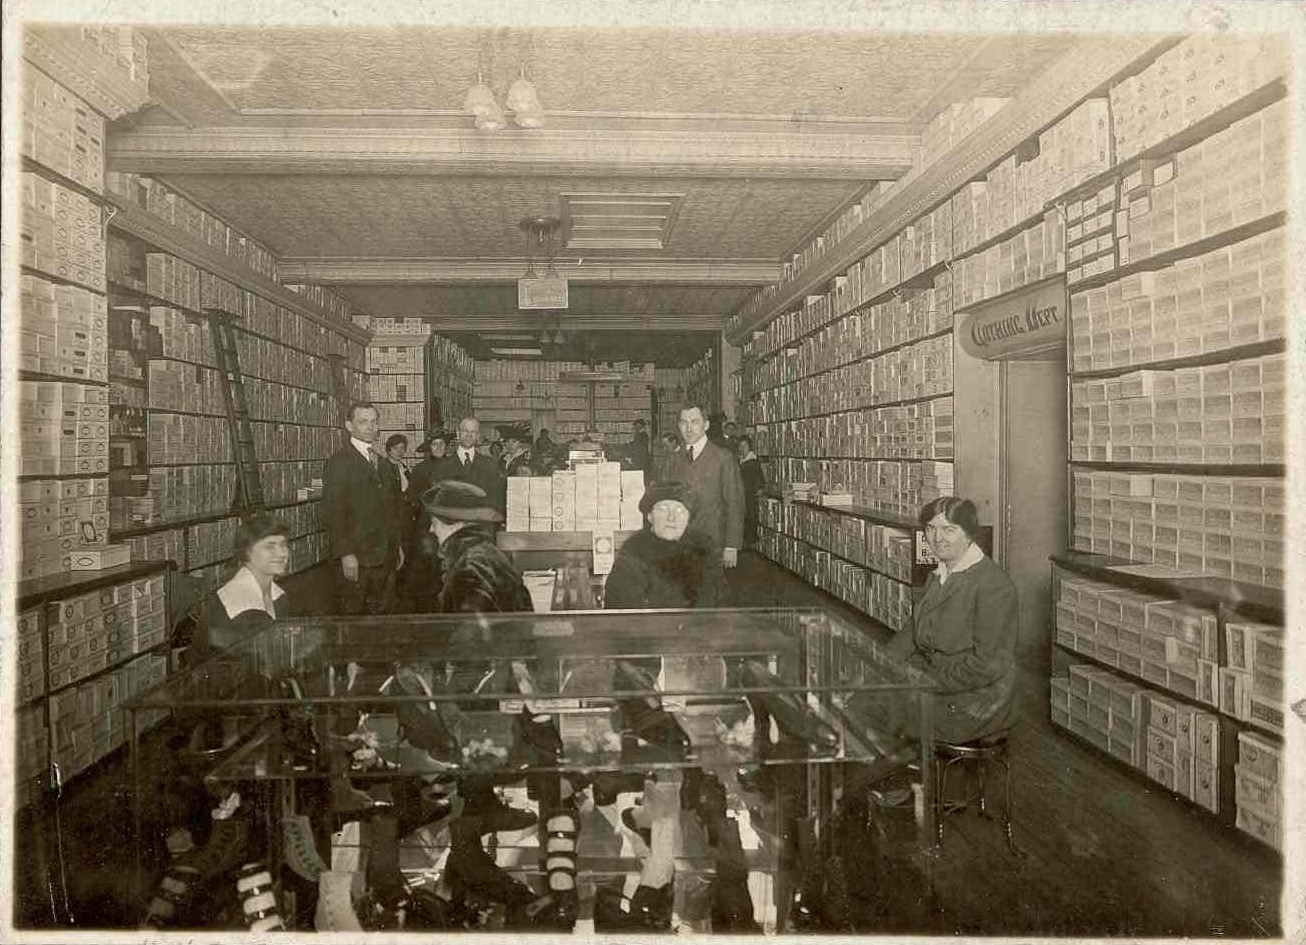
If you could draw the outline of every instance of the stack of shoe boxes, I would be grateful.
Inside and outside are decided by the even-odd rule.
[[[23,200],[20,247],[20,262],[41,272],[99,291],[105,288],[105,251],[100,219],[100,208],[92,199],[35,173],[24,172],[21,179]]]
[[[104,120],[80,98],[38,70],[27,69],[22,86],[23,101],[20,152],[44,166],[96,192],[102,191],[104,170]]]
[[[1173,169],[1167,168],[1159,175],[1153,170],[1154,179],[1163,178],[1165,182],[1136,188],[1129,198],[1127,221],[1127,254],[1131,265],[1286,209],[1288,105],[1282,100],[1238,122],[1173,156]]]
[[[1274,34],[1244,38],[1233,35],[1198,34],[1187,38],[1156,59],[1147,69],[1112,86],[1110,93],[1112,123],[1118,160],[1126,160],[1288,73],[1287,43]]]
[[[1261,725],[1279,732],[1283,730],[1283,647],[1284,635],[1282,627],[1241,620],[1228,620],[1225,625],[1227,661],[1219,670],[1217,688],[1221,709],[1234,717]]]
[[[20,333],[19,369],[77,379],[105,382],[108,378],[108,328],[106,300],[102,295],[74,286],[53,283],[38,276],[26,274],[22,276],[21,299],[23,323]]]
[[[1284,834],[1282,815],[1284,796],[1282,785],[1283,758],[1280,746],[1255,733],[1243,731],[1238,734],[1239,757],[1235,767],[1237,812],[1236,824],[1239,828],[1277,849],[1282,850]]]
[[[1283,587],[1284,495],[1282,479],[1264,477],[1186,476],[1077,470],[1073,474],[1075,494],[1072,519],[1074,549],[1198,571],[1263,586]]]
[[[1283,382],[1287,368],[1282,354],[1169,371],[1139,371],[1102,381],[1082,381],[1072,383],[1071,462],[1158,462],[1227,465],[1283,462],[1285,455],[1286,400]]]
[[[957,308],[973,305],[987,299],[1064,271],[1066,263],[1065,246],[1065,225],[1059,211],[1051,210],[1037,223],[1011,237],[970,256],[963,257],[954,263],[954,303]]]

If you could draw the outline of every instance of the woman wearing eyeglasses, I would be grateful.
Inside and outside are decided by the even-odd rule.
[[[713,607],[718,605],[721,594],[721,569],[709,537],[688,527],[696,501],[687,483],[676,480],[665,480],[648,487],[638,505],[646,520],[645,528],[628,539],[618,553],[606,584],[604,597],[606,609],[677,608]]]
[[[1019,712],[1019,671],[1015,655],[1019,624],[1017,592],[1007,573],[981,550],[976,540],[979,533],[978,516],[973,502],[948,495],[924,505],[919,517],[927,542],[939,562],[915,605],[913,630],[899,633],[889,646],[889,651],[926,672],[938,685],[934,702],[934,728],[937,739],[955,743],[971,741],[1011,728]]]

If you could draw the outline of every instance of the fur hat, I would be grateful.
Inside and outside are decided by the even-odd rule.
[[[422,500],[429,515],[448,521],[502,522],[505,518],[490,502],[487,493],[477,485],[459,480],[445,479],[423,493]]]
[[[655,483],[645,491],[639,502],[639,509],[642,515],[648,515],[658,501],[672,500],[679,502],[684,505],[692,517],[697,507],[697,499],[687,483],[681,480],[663,480]]]

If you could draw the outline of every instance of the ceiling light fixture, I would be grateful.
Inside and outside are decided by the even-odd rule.
[[[524,64],[520,76],[509,89],[506,100],[507,110],[513,113],[513,120],[520,127],[530,129],[543,127],[545,114],[533,84],[525,76]]]
[[[464,105],[464,110],[474,118],[475,125],[478,130],[499,130],[507,126],[507,119],[494,97],[492,90],[484,83],[482,75],[478,71],[477,82],[469,88]]]
[[[509,356],[538,356],[544,353],[539,347],[528,348],[524,347],[492,347],[488,350],[493,354]]]
[[[507,127],[508,121],[504,109],[500,107],[491,88],[484,82],[482,73],[478,71],[477,80],[468,90],[463,109],[473,117],[476,129],[484,131],[496,131]],[[525,76],[525,68],[522,64],[520,77],[510,86],[506,99],[507,110],[512,113],[514,123],[520,128],[531,129],[543,127],[545,120],[545,112],[534,86]]]

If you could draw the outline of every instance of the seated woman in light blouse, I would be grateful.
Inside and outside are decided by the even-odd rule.
[[[236,574],[209,598],[207,628],[196,633],[187,661],[193,666],[214,651],[228,648],[248,636],[269,626],[273,621],[290,615],[289,601],[275,579],[285,575],[290,564],[289,528],[283,521],[266,514],[258,514],[243,523],[237,535],[235,557],[240,566]]]

